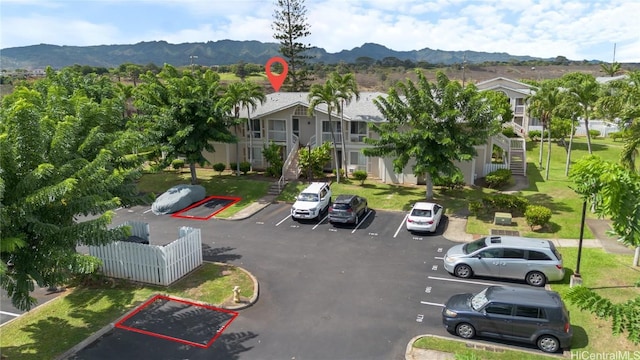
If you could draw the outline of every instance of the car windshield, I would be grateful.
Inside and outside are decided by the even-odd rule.
[[[465,254],[469,254],[474,252],[485,247],[486,247],[486,239],[487,238],[483,237],[479,239],[469,243],[463,246],[463,251]]]
[[[421,217],[431,217],[431,210],[425,209],[413,209],[412,213],[411,214],[412,216]]]
[[[475,295],[471,298],[471,307],[475,310],[477,311],[485,305],[488,301],[486,294],[487,289],[485,289],[479,293]]]
[[[319,197],[318,194],[308,193],[302,193],[298,196],[298,200],[300,201],[304,201],[315,202],[319,201]]]

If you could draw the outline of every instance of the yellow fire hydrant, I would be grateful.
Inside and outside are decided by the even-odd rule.
[[[235,303],[239,303],[240,301],[240,288],[239,286],[235,286],[233,289],[233,300]]]

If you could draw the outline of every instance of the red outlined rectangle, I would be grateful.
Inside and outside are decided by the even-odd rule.
[[[221,196],[216,195],[214,196],[210,196],[179,211],[171,215],[172,217],[189,219],[198,220],[208,220],[212,217],[241,200],[242,199],[237,197]],[[230,201],[221,208],[214,211],[206,216],[200,216],[186,215],[185,213],[193,209],[203,205],[210,201],[214,200],[217,199],[227,200]]]
[[[208,305],[192,302],[187,300],[179,299],[168,296],[158,294],[139,306],[133,311],[114,325],[116,327],[122,329],[155,337],[201,348],[209,348],[213,343],[223,332],[239,314],[237,312]],[[159,300],[163,300],[180,303],[195,307],[207,309],[213,311],[227,313],[231,316],[216,332],[210,340],[205,344],[191,341],[167,335],[157,333],[125,325],[123,324],[127,321],[150,305]]]

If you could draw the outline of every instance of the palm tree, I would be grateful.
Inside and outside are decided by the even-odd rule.
[[[588,150],[589,154],[592,154],[591,140],[591,136],[589,132],[589,123],[590,117],[598,100],[600,86],[593,76],[593,75],[574,72],[565,75],[561,78],[568,90],[575,98],[580,108],[580,114],[584,124],[586,133]]]
[[[551,121],[557,108],[560,104],[560,91],[554,82],[548,81],[543,83],[539,91],[530,97],[531,104],[530,109],[531,113],[539,118],[543,125],[543,132],[542,137],[544,137],[544,129],[547,128],[548,140],[548,149],[546,169],[546,178],[548,181],[551,146]],[[541,139],[539,162],[539,167],[542,168],[542,149],[545,142]]]
[[[620,155],[620,161],[622,165],[630,170],[640,172],[640,169],[636,169],[636,160],[640,154],[640,118],[637,118],[625,130],[624,141],[623,149]]]
[[[319,84],[315,84],[311,86],[308,98],[310,102],[308,111],[309,115],[312,115],[314,110],[318,105],[323,104],[327,105],[327,110],[331,135],[335,162],[335,166],[337,177],[337,182],[340,182],[340,173],[338,163],[337,151],[334,130],[332,122],[332,112],[334,108],[340,109],[340,98],[338,92],[333,82],[329,78],[324,85]]]
[[[249,161],[252,167],[253,163],[252,153],[253,149],[253,131],[251,122],[250,111],[256,109],[258,100],[262,104],[266,99],[263,88],[259,85],[250,81],[233,83],[228,86],[225,96],[228,102],[234,110],[234,114],[235,120],[234,124],[236,131],[236,135],[238,132],[238,125],[245,121],[240,119],[240,109],[247,109],[247,120],[249,132]],[[239,174],[239,144],[236,142],[236,168],[237,174]]]
[[[614,62],[609,65],[605,63],[601,63],[600,65],[602,71],[611,77],[615,76],[615,75],[621,71],[621,64],[617,62]]]
[[[347,175],[346,153],[344,123],[344,106],[350,102],[354,96],[359,101],[359,93],[357,83],[355,77],[351,72],[342,76],[338,72],[333,72],[330,76],[330,81],[332,81],[337,92],[337,96],[339,99],[340,105],[339,109],[340,113],[340,127],[342,135],[341,147],[342,149],[342,163],[345,176]]]

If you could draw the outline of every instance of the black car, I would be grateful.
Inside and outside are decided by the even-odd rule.
[[[469,293],[454,295],[447,301],[442,312],[443,324],[448,331],[464,338],[472,338],[476,335],[534,344],[544,352],[554,353],[560,349],[569,347],[572,339],[572,331],[568,312],[558,293],[552,291],[504,286],[491,286],[476,294]]]
[[[328,218],[330,223],[349,223],[358,224],[360,220],[368,213],[368,204],[366,199],[357,195],[338,195],[329,208]]]

